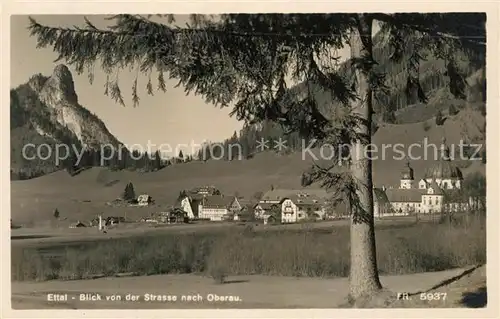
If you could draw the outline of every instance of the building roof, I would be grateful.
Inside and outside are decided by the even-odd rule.
[[[76,222],[71,224],[72,227],[86,227],[86,225],[80,221],[78,221]]]
[[[385,192],[388,200],[391,202],[421,202],[423,195],[427,193],[427,189],[421,189],[413,188],[409,189],[395,188],[388,188]]]
[[[430,185],[429,183],[428,188],[432,188],[433,190],[433,194],[436,195],[443,195],[443,191],[439,186],[435,180],[431,180]]]
[[[463,180],[463,175],[460,169],[449,161],[440,160],[426,171],[425,176],[426,178],[439,179],[458,179]]]
[[[238,201],[240,204],[242,208],[251,209],[255,207],[255,206],[258,202],[257,200],[253,200],[249,199],[239,198]]]
[[[427,179],[426,181],[423,177],[422,179],[420,179],[418,183],[421,184],[419,183],[424,182],[427,188],[429,184],[427,181]]]
[[[280,207],[280,205],[279,204],[271,203],[258,203],[254,205],[254,209],[255,208],[258,206],[259,206],[264,210],[268,210],[270,209],[274,206]]]
[[[276,201],[280,201],[285,198],[289,198],[293,196],[301,196],[305,198],[311,196],[315,196],[319,198],[328,198],[328,192],[323,189],[275,189],[265,192],[262,197],[260,201],[271,200]]]
[[[284,200],[289,199],[296,205],[299,207],[310,207],[317,206],[319,207],[326,204],[327,202],[325,198],[321,198],[315,195],[311,195],[305,196],[297,194],[293,194],[295,195],[284,197],[279,203],[283,203]]]
[[[234,196],[213,195],[210,195],[203,198],[202,203],[203,207],[209,208],[213,208],[217,209],[222,208],[226,208],[233,202],[234,198]]]
[[[140,201],[147,201],[151,199],[151,196],[147,194],[142,194],[138,196],[137,200]]]
[[[444,139],[443,142],[440,153],[441,155],[440,159],[432,166],[426,170],[425,177],[435,179],[458,179],[463,180],[463,175],[460,169],[455,165],[451,162],[451,158],[449,149],[446,145]]]
[[[206,186],[195,187],[189,191],[191,194],[205,193],[214,194],[214,193],[219,190],[214,186],[212,185],[208,185]]]

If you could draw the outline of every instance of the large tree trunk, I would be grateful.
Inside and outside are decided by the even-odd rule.
[[[381,289],[377,268],[374,225],[373,185],[372,178],[372,164],[370,156],[365,151],[371,142],[372,93],[367,74],[358,68],[355,73],[356,77],[356,88],[359,99],[352,103],[352,114],[360,118],[362,122],[354,129],[361,137],[351,147],[351,171],[356,184],[356,196],[359,201],[351,203],[351,228],[350,232],[351,250],[351,260],[349,281],[350,285],[350,297],[354,299]],[[361,13],[358,18],[359,27],[353,31],[350,37],[351,58],[372,57],[372,20]]]

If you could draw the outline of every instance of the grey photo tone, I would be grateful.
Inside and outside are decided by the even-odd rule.
[[[382,308],[486,308],[486,14],[478,12],[444,13],[394,13],[160,15],[17,15],[11,17],[10,135],[11,139],[11,253],[12,308],[23,309]]]

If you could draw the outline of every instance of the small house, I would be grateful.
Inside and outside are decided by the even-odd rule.
[[[182,209],[174,208],[169,213],[168,223],[188,223],[189,221],[188,213]]]
[[[236,221],[255,221],[255,217],[251,212],[247,211],[242,211],[234,213],[233,220]]]
[[[137,201],[139,206],[147,206],[153,203],[152,197],[151,196],[146,194],[143,194],[138,196]]]
[[[265,215],[263,216],[264,224],[264,225],[271,224],[277,224],[278,222],[277,218],[275,216],[269,215]]]
[[[78,228],[85,227],[87,226],[83,223],[79,221],[77,221],[77,223],[70,225],[70,228]]]

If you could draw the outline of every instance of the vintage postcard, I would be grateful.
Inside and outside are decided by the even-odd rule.
[[[9,5],[3,13],[10,38],[4,63],[4,105],[10,98],[10,117],[3,121],[10,131],[3,164],[10,167],[10,198],[3,202],[10,261],[6,261],[6,317],[109,316],[113,317],[144,316],[143,310],[156,310],[159,316],[271,317],[393,316],[439,316],[488,316],[499,312],[496,301],[498,277],[486,269],[497,266],[497,246],[487,250],[487,234],[498,241],[496,213],[491,214],[495,169],[486,169],[494,155],[493,117],[498,91],[498,5],[490,3],[418,5],[390,4],[295,4],[240,4],[185,4],[184,11],[173,11],[170,5],[84,4],[34,4],[41,10]]]

